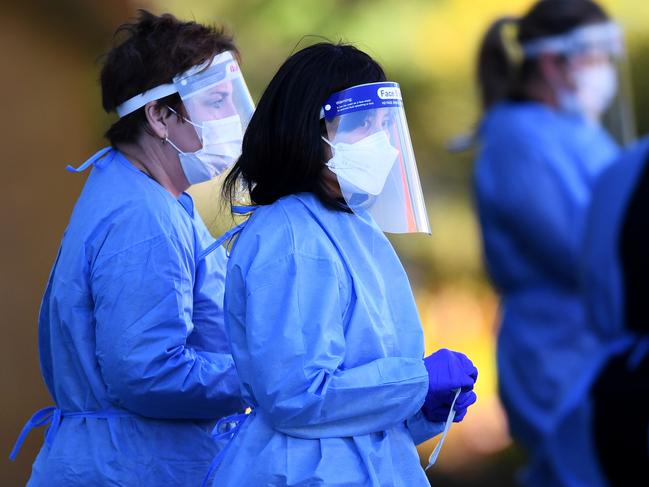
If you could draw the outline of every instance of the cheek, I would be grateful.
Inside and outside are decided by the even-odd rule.
[[[200,139],[196,130],[191,124],[185,122],[176,132],[176,137],[178,141],[180,147],[184,148],[184,152],[194,152],[200,150],[202,146]]]
[[[350,144],[352,144],[361,140],[367,136],[365,129],[359,129],[351,131],[336,133],[335,140],[336,143],[340,142]]]
[[[576,62],[579,67],[589,67],[598,66],[604,64],[610,64],[611,59],[608,53],[601,51],[594,51],[586,53],[579,57]]]

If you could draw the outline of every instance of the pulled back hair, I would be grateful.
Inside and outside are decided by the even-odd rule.
[[[478,82],[483,110],[487,110],[493,105],[507,98],[526,99],[526,85],[538,75],[537,59],[525,59],[519,62],[512,58],[512,54],[507,45],[503,33],[508,24],[516,24],[517,32],[515,42],[519,48],[522,44],[536,39],[563,34],[581,26],[607,21],[609,17],[599,5],[591,0],[538,0],[524,16],[518,19],[511,17],[504,17],[497,20],[489,27],[482,41],[478,58]]]
[[[284,196],[301,192],[313,192],[322,203],[331,208],[346,211],[347,207],[328,190],[323,177],[323,170],[325,166],[325,153],[321,136],[325,134],[324,121],[320,121],[320,109],[331,94],[359,84],[386,81],[382,67],[368,55],[351,45],[324,42],[309,46],[290,56],[278,70],[260,99],[243,139],[242,154],[224,182],[223,197],[232,204],[236,197],[240,180],[248,191],[254,204],[269,205]]]
[[[225,33],[223,28],[207,26],[192,21],[182,22],[169,13],[157,16],[145,10],[139,10],[135,20],[121,25],[114,34],[115,45],[106,55],[100,77],[103,108],[108,113],[115,111],[117,107],[129,98],[162,84],[170,83],[173,77],[196,65],[200,64],[225,51],[230,51],[239,56],[231,36]],[[143,130],[149,130],[143,107],[117,120],[109,129],[105,135],[112,145],[135,142]],[[161,104],[170,106],[180,113],[184,113],[180,97],[177,93],[157,101]]]

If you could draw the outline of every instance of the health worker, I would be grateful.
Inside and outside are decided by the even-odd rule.
[[[11,457],[32,427],[49,425],[44,443],[32,468],[29,486],[158,486],[199,485],[219,447],[210,434],[217,418],[244,410],[235,367],[226,342],[223,317],[225,254],[218,250],[201,259],[201,254],[213,241],[187,192],[189,186],[211,179],[231,165],[240,153],[242,134],[254,108],[238,65],[238,54],[231,38],[222,29],[141,11],[135,21],[122,25],[116,32],[117,45],[107,54],[100,77],[104,110],[120,116],[105,134],[110,143],[73,172],[92,168],[67,227],[43,297],[39,319],[39,343],[42,374],[55,405],[37,412],[25,426]]]
[[[253,206],[234,209],[252,214],[233,234],[225,291],[226,327],[245,402],[253,409],[228,433],[233,437],[215,465],[214,486],[302,485],[429,486],[415,446],[438,434],[454,421],[461,421],[476,398],[473,388],[478,370],[464,354],[442,349],[425,358],[422,328],[406,273],[384,233],[430,232],[398,83],[386,81],[382,68],[365,53],[349,45],[321,43],[303,49],[286,60],[265,90],[245,135],[242,155],[228,176],[224,188],[230,202],[240,200],[239,187],[245,189]]]
[[[596,458],[592,438],[592,408],[587,393],[601,363],[600,342],[586,318],[580,286],[580,260],[586,215],[595,179],[612,163],[620,148],[604,125],[608,115],[623,113],[618,119],[625,119],[624,102],[617,87],[622,48],[621,30],[596,3],[588,0],[540,0],[521,18],[503,18],[494,23],[487,33],[480,50],[478,72],[484,112],[477,134],[479,145],[474,171],[475,198],[481,227],[484,256],[488,274],[501,299],[497,352],[499,390],[512,436],[528,455],[529,465],[522,481],[525,486],[602,486],[603,479]]]
[[[647,253],[649,242],[649,227],[647,216],[649,209],[649,138],[645,138],[622,153],[617,162],[605,171],[595,185],[586,226],[586,236],[582,252],[584,293],[589,322],[605,345],[602,350],[606,361],[593,386],[594,441],[602,470],[611,486],[649,485],[649,364],[649,308],[646,297],[646,278],[649,268]],[[621,427],[613,418],[625,417],[629,426]]]

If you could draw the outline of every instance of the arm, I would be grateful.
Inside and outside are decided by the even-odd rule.
[[[346,355],[353,357],[362,352],[348,346],[345,340],[339,278],[333,263],[326,259],[292,253],[261,269],[250,271],[246,279],[245,323],[238,322],[234,316],[229,327],[244,327],[251,369],[251,385],[256,400],[278,430],[299,437],[349,436],[381,431],[405,420],[420,409],[428,388],[428,377],[422,359],[405,357],[378,358],[344,369],[343,362]],[[232,279],[242,279],[236,267]],[[235,283],[234,289],[244,287]]]
[[[193,300],[193,262],[179,241],[167,235],[160,235],[135,244],[112,255],[98,258],[93,267],[91,283],[95,306],[97,357],[108,391],[120,406],[144,416],[160,418],[194,418],[211,419],[240,410],[239,385],[231,356],[226,354],[200,352],[186,346],[186,341],[193,328],[191,320]]]
[[[427,420],[422,411],[421,410],[406,420],[406,425],[416,446],[430,439],[439,434],[444,430],[445,422],[434,422]]]

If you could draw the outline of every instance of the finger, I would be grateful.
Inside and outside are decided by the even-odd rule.
[[[453,422],[461,422],[464,418],[469,407],[477,401],[477,397],[475,393],[471,391],[472,392],[467,393],[464,397],[460,396],[454,408],[456,412]],[[460,397],[463,399],[460,401]]]
[[[462,421],[466,415],[467,411],[467,409],[462,409],[461,411],[457,412],[456,413],[454,418],[453,421],[454,422],[458,423]]]
[[[434,422],[446,422],[450,409],[450,404],[448,408],[434,408],[436,409],[428,408],[422,408],[422,411],[427,420]]]
[[[452,403],[455,396],[455,391],[451,389],[448,389],[443,391],[437,390],[429,390],[426,397],[425,402],[432,403],[451,408],[450,407]]]
[[[466,392],[470,391],[474,388],[475,380],[469,375],[465,374],[461,374],[461,379],[460,377],[456,385],[456,387],[457,387],[461,388],[462,392]]]
[[[470,359],[464,354],[459,352],[455,352],[457,357],[461,363],[463,371],[472,378],[474,382],[477,380],[478,374],[478,370]]]
[[[473,382],[477,381],[478,375],[478,368],[472,365],[470,371],[469,369],[468,375],[475,381]]]
[[[461,393],[456,402],[454,408],[457,412],[461,409],[466,409],[477,401],[477,396],[475,392],[471,391],[466,393]]]

